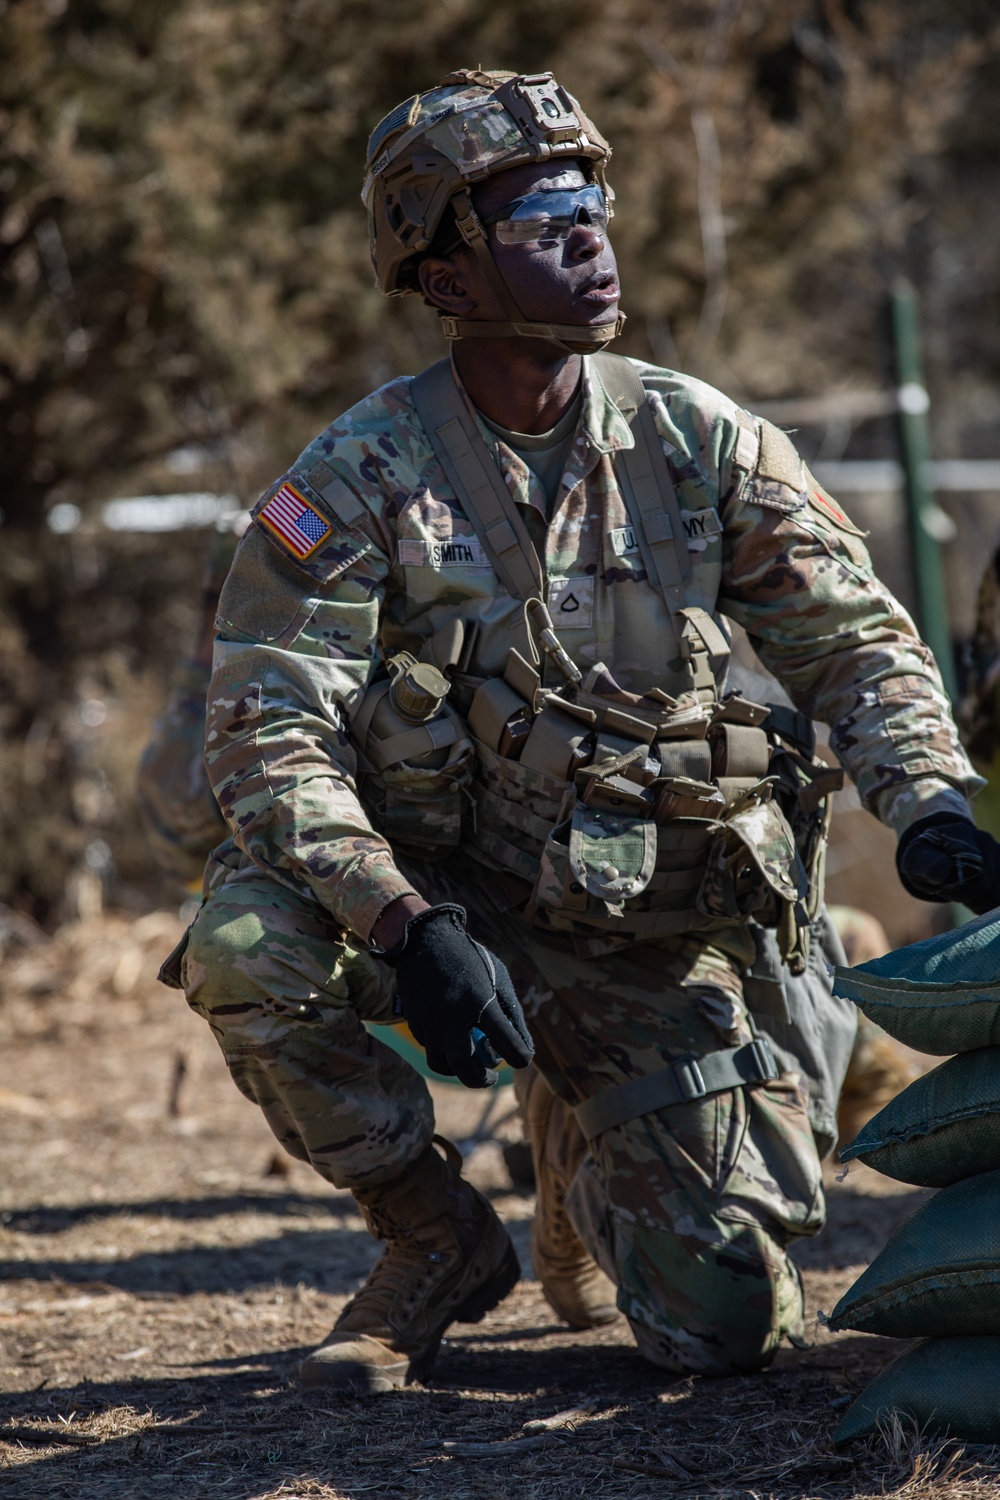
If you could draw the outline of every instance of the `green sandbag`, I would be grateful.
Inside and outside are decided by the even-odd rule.
[[[944,1187],[972,1175],[1000,1169],[1000,1047],[990,1047],[954,1056],[904,1089],[864,1126],[854,1140],[840,1150],[841,1161],[858,1159],[883,1174],[903,1182],[930,1187]]]
[[[827,1324],[833,1332],[851,1329],[898,1338],[1000,1333],[1000,1170],[961,1180],[935,1195],[897,1228],[881,1252],[839,1301]]]
[[[940,1056],[1000,1044],[1000,910],[995,910],[955,930],[903,948],[853,968],[837,967],[834,994],[856,1001],[864,1013],[895,1038],[916,1050]]]
[[[930,1435],[948,1436],[969,1442],[1000,1444],[1000,1336],[973,1336],[924,1339],[905,1351],[882,1372],[851,1405],[833,1439],[839,1445],[874,1434],[878,1425],[888,1425],[894,1413],[913,1422]]]

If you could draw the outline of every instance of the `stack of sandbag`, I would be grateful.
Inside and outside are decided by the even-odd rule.
[[[827,1324],[832,1331],[854,1330],[920,1341],[887,1367],[850,1407],[834,1439],[840,1444],[869,1434],[894,1414],[914,1420],[924,1430],[972,1441],[1000,1443],[1000,908],[952,932],[910,946],[851,969],[837,969],[835,994],[854,1000],[869,1018],[908,1047],[949,1059],[914,1082],[871,1119],[840,1157],[857,1160],[901,1182],[942,1189],[896,1230],[880,1254],[838,1303]]]

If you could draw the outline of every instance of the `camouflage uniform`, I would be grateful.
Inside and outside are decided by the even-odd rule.
[[[183,971],[190,1002],[210,1020],[243,1091],[262,1102],[285,1141],[341,1186],[399,1174],[427,1142],[432,1126],[421,1089],[347,1014],[360,1008],[329,982],[339,934],[366,939],[386,904],[405,893],[462,900],[480,937],[510,964],[538,1043],[538,1062],[556,1093],[576,1104],[605,1087],[750,1037],[743,983],[754,954],[749,928],[718,923],[709,934],[581,948],[570,933],[535,930],[522,915],[528,888],[513,875],[483,869],[469,840],[445,864],[400,864],[358,800],[351,723],[382,654],[419,646],[453,618],[480,625],[468,673],[480,678],[501,673],[511,643],[528,652],[521,604],[503,590],[445,477],[400,378],[349,410],[308,447],[288,476],[330,530],[303,561],[260,518],[268,491],[239,550],[220,604],[207,748],[210,776],[235,838],[191,933]],[[978,782],[958,744],[937,671],[904,611],[873,576],[861,535],[823,492],[774,463],[773,433],[703,383],[637,362],[679,498],[693,571],[686,602],[737,619],[800,708],[832,726],[832,741],[869,807],[897,829],[941,807],[960,806]],[[599,1137],[570,1194],[575,1222],[614,1282],[643,1352],[662,1365],[714,1372],[757,1368],[800,1318],[801,1298],[784,1247],[794,1235],[817,1232],[824,1217],[819,1167],[800,1078],[791,1069],[776,1082],[637,1117]],[[624,689],[677,691],[673,624],[662,597],[648,584],[611,461],[632,435],[586,360],[581,417],[550,522],[538,482],[520,459],[480,424],[546,567],[549,606],[565,648],[583,669],[604,660]]]
[[[186,887],[197,881],[206,893],[244,861],[227,836],[228,828],[210,783],[205,762],[206,713],[212,666],[198,647],[174,674],[168,699],[140,759],[137,783],[139,806],[151,854],[162,872]],[[392,1021],[393,975],[354,947],[330,941],[329,925],[307,912],[302,918],[325,945],[323,974],[311,976],[325,994],[322,1024],[309,1026],[308,1047],[313,1071],[327,1049],[344,1045],[352,1056],[365,1048],[361,1018],[375,1022]],[[264,1048],[254,1052],[255,1062],[245,1080],[231,1029],[224,1048],[234,1079],[245,1094],[260,1105],[276,1137],[291,1155],[308,1160],[311,1147],[324,1162],[323,1142],[310,1134],[307,1147],[294,1123],[297,1115],[316,1114],[325,1135],[332,1115],[330,1091],[312,1081],[310,1067],[302,1070],[307,1086],[297,1088],[291,1048],[273,1079],[268,1081]],[[371,1043],[372,1067],[391,1084],[391,1130],[412,1112],[414,1139],[422,1140],[433,1107],[421,1078],[380,1043]],[[245,876],[227,886],[228,911],[215,902],[211,917],[238,933],[240,974],[252,959],[263,928],[253,915],[256,904],[268,904],[271,884],[264,878],[255,884]],[[214,533],[203,568],[200,638],[213,627],[220,594],[239,540],[240,531],[228,529]],[[309,958],[309,947],[294,940],[288,964],[271,983],[280,993],[279,1017],[301,1000],[302,980],[294,977]],[[268,925],[264,972],[280,962],[280,917]],[[248,1047],[258,1047],[271,1036],[266,1018],[260,1017]],[[322,1072],[337,1076],[341,1056],[336,1050]],[[373,1122],[373,1143],[384,1132]],[[324,1174],[337,1181],[335,1170]]]

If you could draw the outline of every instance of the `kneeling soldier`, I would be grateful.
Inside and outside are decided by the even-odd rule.
[[[364,194],[376,277],[386,295],[419,292],[438,311],[453,354],[415,379],[396,378],[332,423],[258,503],[220,600],[206,756],[233,837],[212,860],[180,970],[191,1005],[210,1022],[239,1088],[260,1105],[282,1145],[355,1196],[373,1233],[388,1242],[382,1260],[301,1372],[307,1384],[387,1390],[426,1373],[452,1320],[476,1321],[510,1291],[520,1273],[506,1232],[448,1151],[435,1150],[430,1100],[422,1080],[361,1025],[384,1017],[389,987],[344,978],[345,941],[368,948],[396,973],[397,1005],[437,1071],[485,1087],[493,1060],[526,1067],[535,1046],[539,1083],[574,1112],[559,1169],[542,1180],[541,1223],[552,1236],[539,1273],[554,1305],[565,1310],[593,1261],[613,1283],[642,1355],[667,1370],[731,1373],[760,1369],[803,1316],[799,1282],[785,1247],[824,1216],[817,1140],[827,1149],[854,1021],[829,995],[824,956],[838,952],[822,908],[821,870],[832,770],[813,759],[810,720],[832,725],[833,742],[869,807],[903,836],[904,878],[919,894],[990,904],[996,867],[993,843],[976,846],[966,796],[978,785],[957,739],[932,656],[873,572],[860,533],[813,479],[786,436],[695,379],[601,352],[622,325],[610,237],[609,146],[552,75],[461,72],[402,104],[375,128]],[[723,617],[739,620],[800,711],[762,706],[726,691],[728,637]],[[598,1321],[609,1313],[607,1285],[594,1269],[577,1321]],[[528,1100],[528,1118],[549,1129],[551,1109]]]

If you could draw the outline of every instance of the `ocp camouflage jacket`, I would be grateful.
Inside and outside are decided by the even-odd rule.
[[[358,801],[350,722],[384,653],[413,650],[454,617],[480,625],[470,671],[483,677],[502,672],[508,646],[525,642],[522,604],[503,589],[441,468],[410,399],[410,379],[399,378],[370,395],[330,425],[262,498],[239,548],[221,599],[208,723],[207,758],[212,784],[240,849],[278,880],[309,891],[340,925],[366,939],[383,907],[412,888]],[[677,490],[692,568],[687,601],[742,624],[760,657],[803,712],[831,726],[831,742],[870,809],[899,832],[918,816],[958,804],[981,784],[960,746],[936,665],[905,611],[873,574],[862,534],[809,475],[786,438],[717,391],[689,377],[636,362]],[[633,443],[628,426],[586,359],[581,416],[550,522],[542,489],[524,463],[480,422],[480,431],[499,464],[546,569],[549,608],[567,651],[583,669],[602,660],[626,690],[671,689],[680,662],[669,611],[647,577],[615,477],[613,453]]]

